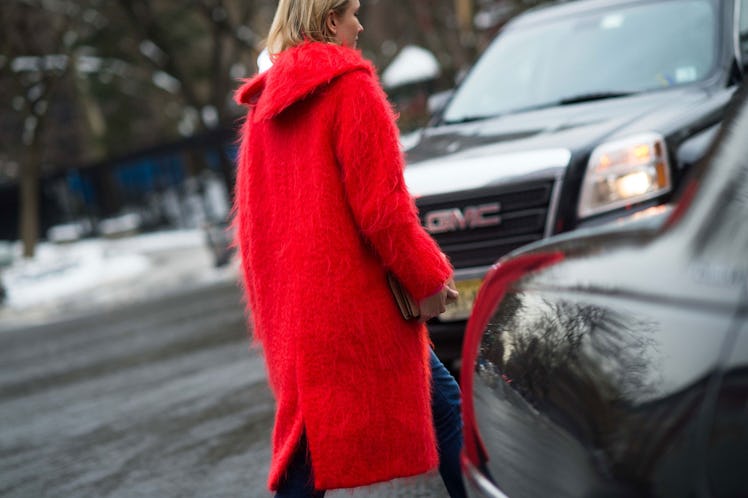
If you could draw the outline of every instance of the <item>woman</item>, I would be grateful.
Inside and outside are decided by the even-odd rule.
[[[242,132],[235,202],[237,244],[242,262],[244,286],[253,320],[253,335],[264,351],[270,383],[277,402],[269,485],[277,497],[322,496],[326,489],[355,487],[426,472],[439,465],[451,496],[465,496],[459,473],[460,425],[458,388],[430,349],[424,321],[439,314],[457,294],[451,287],[451,266],[421,225],[403,180],[403,163],[394,116],[371,66],[354,47],[363,28],[357,19],[359,0],[280,0],[268,39],[272,67],[244,83],[235,99],[249,108]],[[422,321],[404,321],[387,286],[386,272],[393,272],[418,302]],[[431,390],[431,377],[434,381],[433,412]]]

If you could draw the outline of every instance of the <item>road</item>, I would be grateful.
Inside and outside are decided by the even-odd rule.
[[[219,282],[163,297],[45,325],[0,332],[0,496],[24,498],[65,497],[270,497],[265,486],[270,451],[269,444],[274,408],[260,354],[250,348],[238,291],[233,283]],[[360,489],[328,492],[326,497],[404,498],[447,497],[437,475],[428,475]]]

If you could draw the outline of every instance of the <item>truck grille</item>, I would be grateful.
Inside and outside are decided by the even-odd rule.
[[[496,187],[424,197],[416,200],[422,224],[428,228],[427,219],[436,215],[451,213],[461,218],[461,222],[432,234],[442,250],[449,256],[454,268],[462,268],[491,265],[503,255],[521,246],[544,238],[554,181],[542,181],[510,186]],[[479,226],[483,223],[470,223],[469,215],[466,222],[463,215],[480,206],[491,206],[491,218],[498,216],[498,222],[491,222],[491,226]]]

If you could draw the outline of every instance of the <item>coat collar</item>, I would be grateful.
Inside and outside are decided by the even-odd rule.
[[[292,105],[332,82],[336,78],[351,71],[362,70],[375,74],[374,66],[364,59],[359,51],[333,44],[317,42],[307,42],[281,52],[274,64],[270,69],[245,81],[235,94],[236,103],[255,106],[254,121],[273,118]]]

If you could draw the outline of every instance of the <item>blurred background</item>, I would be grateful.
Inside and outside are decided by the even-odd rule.
[[[0,5],[0,94],[0,241],[22,241],[24,257],[33,257],[38,240],[66,242],[83,237],[170,228],[189,228],[225,219],[234,177],[235,129],[242,112],[231,99],[238,80],[252,75],[277,2],[267,0],[4,0]],[[364,55],[375,63],[392,101],[398,106],[403,133],[415,129],[428,119],[427,98],[452,86],[500,26],[515,13],[542,2],[538,0],[364,0],[359,14],[366,31],[359,42]]]
[[[237,131],[244,113],[231,97],[242,79],[252,76],[277,4],[271,0],[0,0],[0,435],[0,497],[264,497],[275,408],[260,350],[253,348],[230,242],[230,209],[234,184]],[[376,66],[385,90],[398,113],[404,150],[503,25],[517,14],[550,0],[361,0],[359,48]],[[723,66],[712,82],[728,84],[711,94],[682,100],[689,113],[670,112],[709,129],[679,123],[697,136],[679,132],[678,146],[693,138],[685,163],[709,140],[746,61],[739,58]],[[436,473],[365,489],[328,493],[328,498],[443,498],[447,495]],[[696,73],[688,64],[680,77],[690,81]]]
[[[266,383],[262,360],[255,349],[248,353],[247,328],[226,231],[235,174],[236,130],[243,113],[231,97],[240,80],[252,75],[277,3],[269,0],[1,0],[0,9],[0,385],[0,496],[264,496],[274,404]],[[543,2],[534,0],[361,0],[360,17],[365,30],[358,43],[365,56],[375,63],[388,95],[398,109],[403,137],[429,121],[428,100],[453,87],[498,29],[514,14]],[[388,485],[368,496],[444,496],[438,477],[432,476],[401,485]]]

